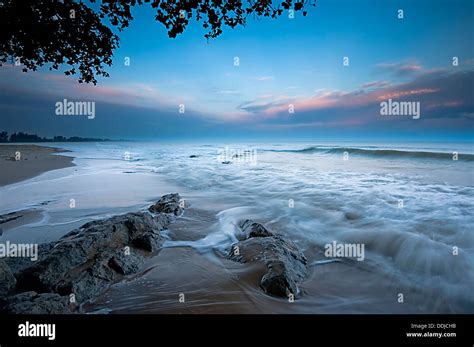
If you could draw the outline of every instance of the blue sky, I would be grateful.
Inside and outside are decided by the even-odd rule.
[[[316,8],[309,8],[308,17],[297,13],[293,19],[284,14],[278,19],[249,19],[245,28],[226,29],[220,37],[207,41],[199,23],[192,22],[183,34],[174,39],[168,38],[165,28],[153,20],[153,11],[148,5],[134,10],[135,19],[125,31],[120,33],[120,48],[116,50],[109,78],[101,78],[97,86],[79,84],[72,78],[44,70],[25,74],[10,66],[0,67],[0,128],[11,132],[21,130],[39,133],[43,135],[71,135],[137,139],[192,139],[221,138],[244,139],[376,139],[471,140],[473,135],[474,108],[473,91],[474,77],[473,2],[460,0],[398,1],[320,0]],[[91,100],[96,102],[97,115],[94,120],[78,117],[63,118],[54,114],[54,103],[64,98],[71,100]],[[415,120],[405,117],[385,118],[379,114],[380,102],[390,97],[402,101],[421,102],[421,119]],[[179,103],[187,108],[183,115],[178,112]],[[459,57],[459,66],[452,66],[453,57]],[[403,9],[404,19],[398,19],[398,9]],[[343,66],[343,57],[349,57],[349,66]],[[123,65],[126,57],[130,57],[130,66]],[[289,104],[294,107],[294,113],[288,113]],[[234,66],[235,57],[239,58],[239,66]]]

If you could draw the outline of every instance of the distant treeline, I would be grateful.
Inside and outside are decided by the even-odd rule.
[[[107,141],[111,141],[108,139],[86,138],[79,137],[73,136],[75,137],[54,136],[53,138],[49,138],[41,137],[35,134],[31,134],[20,132],[9,135],[8,132],[2,131],[4,132],[0,132],[0,143],[31,142],[86,142]]]

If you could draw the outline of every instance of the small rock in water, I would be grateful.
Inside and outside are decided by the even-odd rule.
[[[344,215],[347,220],[356,220],[360,218],[356,213],[352,212],[346,212]]]

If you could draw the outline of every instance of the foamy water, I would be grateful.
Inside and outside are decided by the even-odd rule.
[[[306,252],[311,252],[333,241],[344,243],[361,243],[365,245],[365,264],[396,277],[413,288],[429,288],[436,298],[453,302],[467,312],[474,312],[472,292],[474,285],[474,154],[472,144],[406,144],[402,145],[346,144],[260,144],[216,145],[172,145],[153,143],[60,144],[64,148],[72,150],[80,169],[70,170],[68,178],[44,175],[21,184],[0,188],[3,202],[1,211],[18,209],[47,200],[57,201],[70,196],[84,196],[84,189],[90,189],[96,197],[84,202],[77,218],[81,219],[86,212],[98,218],[106,212],[117,213],[129,206],[140,206],[161,193],[153,184],[154,180],[165,180],[169,186],[168,192],[179,191],[194,207],[214,211],[218,221],[203,239],[196,241],[167,241],[166,247],[191,246],[203,253],[213,250],[225,250],[236,240],[237,222],[242,219],[253,218],[290,237]],[[128,193],[114,199],[110,191],[120,192],[120,185],[134,185],[122,188]],[[97,183],[97,176],[117,183],[108,185]],[[452,255],[456,246],[460,253]],[[53,203],[50,208],[62,209]],[[61,180],[67,180],[69,184],[61,184]]]

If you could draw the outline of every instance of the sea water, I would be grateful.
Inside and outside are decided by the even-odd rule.
[[[69,214],[60,214],[65,199],[75,196],[80,203],[74,215],[77,222],[125,212],[143,206],[167,192],[178,192],[196,208],[206,209],[214,212],[219,223],[203,239],[195,241],[167,241],[166,247],[189,246],[204,252],[227,249],[236,239],[238,221],[249,218],[255,219],[296,242],[304,252],[333,243],[364,244],[364,261],[385,273],[389,273],[415,285],[428,287],[440,295],[460,303],[466,312],[474,312],[472,292],[474,285],[474,151],[471,143],[398,143],[394,144],[316,143],[173,144],[129,142],[104,142],[100,143],[62,144],[56,145],[72,151],[78,168],[48,173],[24,182],[0,188],[2,198],[1,213],[22,209],[50,201],[44,209],[56,212],[56,220],[43,219],[38,225],[46,235],[60,216],[63,223],[68,223]],[[251,158],[242,159],[245,153],[253,153]]]

